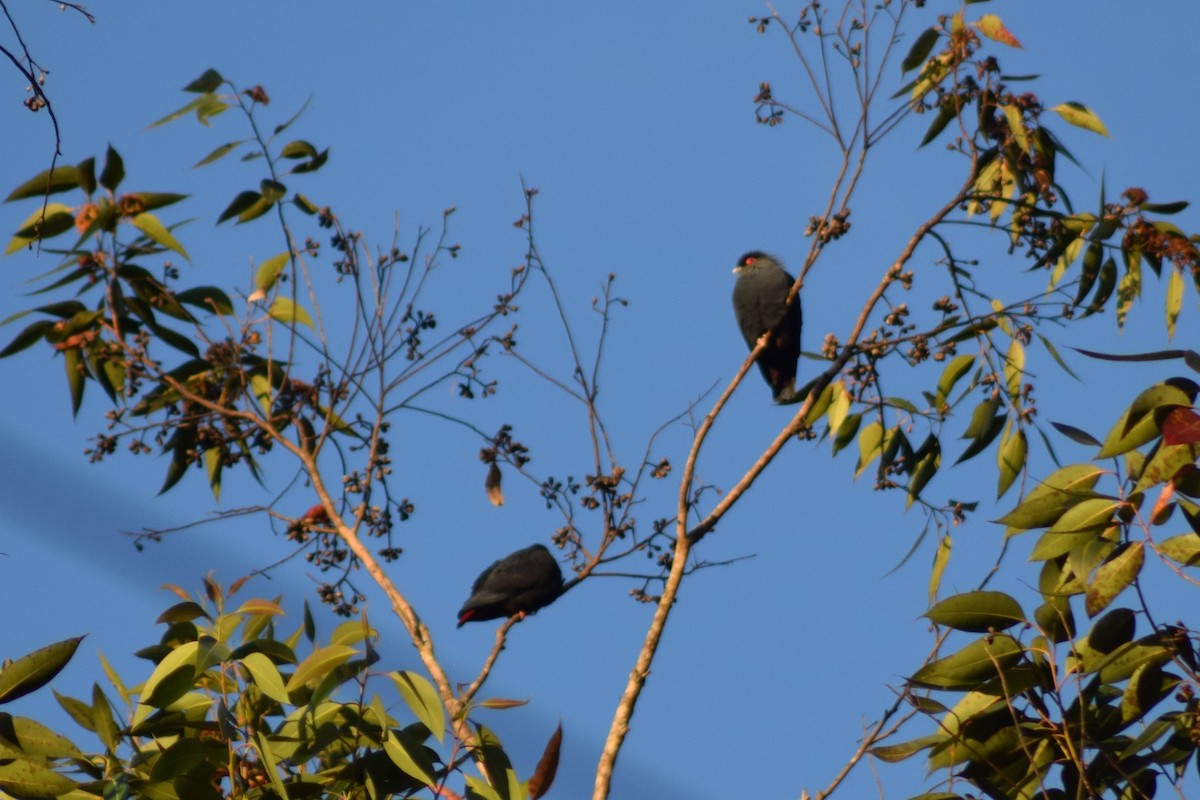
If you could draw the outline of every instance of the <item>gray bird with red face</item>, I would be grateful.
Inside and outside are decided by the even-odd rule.
[[[738,277],[733,290],[733,306],[738,325],[749,348],[753,350],[762,334],[769,334],[767,344],[755,361],[771,389],[774,402],[782,404],[795,402],[800,399],[795,388],[802,322],[802,313],[798,295],[790,306],[786,301],[795,278],[786,272],[776,258],[759,251],[751,251],[741,257],[733,271]]]
[[[545,546],[537,544],[513,553],[493,563],[474,582],[470,596],[458,613],[458,628],[469,621],[482,621],[533,613],[551,603],[562,593],[563,577],[558,563]]]

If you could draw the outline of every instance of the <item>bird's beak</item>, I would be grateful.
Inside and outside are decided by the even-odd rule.
[[[731,271],[734,274],[740,273],[744,268],[740,265],[734,267]]]

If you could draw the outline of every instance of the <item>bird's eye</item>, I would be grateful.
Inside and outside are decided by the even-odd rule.
[[[745,258],[744,265],[749,266],[754,264],[758,259],[753,257]]]

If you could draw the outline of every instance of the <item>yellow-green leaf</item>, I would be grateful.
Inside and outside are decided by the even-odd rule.
[[[1027,440],[1023,429],[1018,428],[1010,435],[1006,434],[1002,439],[997,454],[999,474],[997,499],[1001,497],[1006,493],[1025,466],[1027,451]]]
[[[150,239],[160,245],[177,253],[190,262],[190,258],[182,246],[156,217],[148,212],[144,212],[131,218],[130,222]]]
[[[301,323],[315,330],[313,322],[307,311],[287,297],[277,296],[268,310],[268,314],[278,321],[291,325]]]
[[[274,663],[265,654],[258,652],[248,653],[240,662],[248,671],[255,685],[268,697],[282,704],[288,704],[290,700],[280,673]]]
[[[1060,104],[1050,109],[1057,113],[1069,124],[1095,132],[1109,138],[1108,131],[1097,115],[1089,108],[1079,103],[1071,101]]]
[[[981,17],[976,24],[979,30],[988,38],[1011,47],[1018,48],[1022,47],[1020,43],[1012,33],[1004,26],[999,17],[993,14],[986,14]]]
[[[1118,555],[1099,567],[1087,590],[1085,605],[1085,609],[1089,616],[1094,616],[1108,606],[1140,573],[1144,560],[1144,547],[1141,541],[1132,544],[1122,550]]]
[[[1166,307],[1166,320],[1168,339],[1173,338],[1177,320],[1181,311],[1184,292],[1184,280],[1179,270],[1171,269],[1169,277],[1165,303]]]

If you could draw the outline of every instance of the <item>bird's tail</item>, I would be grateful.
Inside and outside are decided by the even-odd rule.
[[[797,391],[793,380],[782,387],[774,396],[774,402],[778,405],[788,405],[801,402],[807,395],[807,391]]]

